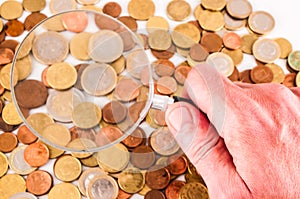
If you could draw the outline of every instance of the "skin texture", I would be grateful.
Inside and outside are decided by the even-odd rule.
[[[184,96],[193,100],[197,108],[187,103],[182,102],[171,105],[166,112],[166,120],[171,132],[204,179],[208,187],[210,197],[219,199],[226,198],[236,199],[249,198],[300,198],[300,138],[299,134],[300,122],[300,88],[289,89],[279,84],[259,84],[255,85],[239,83],[234,84],[220,74],[212,67],[206,64],[201,64],[192,69],[185,83]]]

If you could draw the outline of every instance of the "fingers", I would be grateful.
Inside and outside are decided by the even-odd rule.
[[[181,103],[176,103],[169,107],[166,113],[166,120],[170,130],[183,150],[190,160],[195,166],[206,182],[211,198],[251,198],[249,191],[245,184],[237,172],[233,163],[230,155],[224,144],[223,139],[220,138],[213,126],[211,126],[206,116],[194,107],[191,105],[183,102]]]
[[[293,87],[295,88],[291,88],[291,90],[300,100],[300,87]]]

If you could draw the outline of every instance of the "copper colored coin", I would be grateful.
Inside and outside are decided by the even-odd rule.
[[[285,77],[282,83],[283,83],[283,85],[289,88],[294,87],[296,87],[296,82],[295,82],[297,74],[295,73],[290,73],[286,75],[285,76]]]
[[[80,90],[83,90],[81,83],[81,76],[83,72],[89,65],[90,64],[79,64],[75,66],[75,68],[77,72],[77,80],[74,86],[76,88]]]
[[[5,123],[5,122],[2,118],[1,116],[0,119],[0,128],[1,130],[6,132],[10,132],[17,128],[19,126],[8,125],[10,124]]]
[[[75,126],[69,129],[71,136],[71,141],[76,139],[79,138],[83,138],[94,141],[95,139],[96,134],[94,130],[92,129],[82,129],[78,127]]]
[[[123,144],[130,148],[134,148],[142,144],[145,138],[146,138],[146,134],[145,134],[144,130],[139,127],[135,129],[131,135],[130,135],[122,141]]]
[[[17,147],[18,143],[18,140],[16,135],[12,133],[8,132],[6,132],[1,134],[0,135],[0,151],[6,153],[10,152]]]
[[[113,20],[109,18],[108,17],[101,14],[95,14],[95,22],[99,29],[103,29],[114,30],[118,29],[120,26],[120,24]]]
[[[184,84],[185,81],[188,75],[192,68],[188,66],[182,65],[180,66],[178,66],[175,71],[174,76],[178,83],[180,84]]]
[[[131,124],[135,123],[139,118],[140,114],[144,108],[146,103],[145,101],[140,101],[142,102],[137,102],[130,106],[128,110],[128,114],[130,119]]]
[[[153,150],[149,146],[141,145],[143,146],[139,146],[133,150],[131,154],[131,158],[130,160],[132,164],[136,167],[140,168],[141,169],[146,169],[152,166],[155,162],[155,154]]]
[[[144,198],[147,199],[164,199],[166,198],[163,192],[156,190],[149,190],[151,191],[147,192]]]
[[[35,195],[41,195],[45,194],[51,189],[53,181],[51,174],[50,174],[46,171],[41,170],[37,170],[29,174],[26,179],[26,185],[27,191],[34,194]]]
[[[148,67],[144,67],[144,70],[143,68],[140,74],[140,78],[141,82],[144,86],[149,86],[150,79],[150,70],[151,70],[153,69],[148,70],[150,69]]]
[[[155,110],[154,113],[154,121],[157,125],[161,126],[165,126],[167,125],[166,123],[165,116],[165,112],[160,110]]]
[[[78,33],[84,31],[88,23],[88,17],[86,13],[87,12],[71,12],[63,14],[62,19],[63,24],[66,29],[72,32]]]
[[[191,58],[195,61],[200,61],[198,62],[205,61],[209,54],[209,53],[205,47],[204,47],[200,44],[194,44],[190,49],[190,50],[189,54]]]
[[[203,30],[198,21],[196,20],[192,21],[188,21],[188,23],[195,25],[200,32],[200,34],[201,34]]]
[[[171,61],[164,59],[160,59],[156,61],[152,64],[154,68],[157,75],[162,76],[172,76],[174,72],[175,68],[175,66]]]
[[[2,30],[0,33],[0,43],[4,41],[5,39],[6,33],[5,35],[5,30]]]
[[[11,49],[7,48],[0,48],[0,65],[4,65],[12,62],[14,56],[14,52]]]
[[[256,83],[271,83],[273,79],[273,75],[274,76],[272,71],[269,67],[263,66],[255,66],[251,71],[250,76],[252,81]]]
[[[110,102],[104,106],[102,110],[103,120],[108,123],[114,124],[118,123],[122,121],[126,118],[127,114],[127,107],[121,103],[117,101],[112,101]]]
[[[12,37],[16,37],[21,35],[24,31],[24,27],[23,23],[19,22],[21,21],[15,20],[11,20],[6,23],[4,28],[7,35]]]
[[[163,51],[159,51],[157,50],[151,49],[151,51],[154,57],[156,57],[158,59],[170,59],[175,54],[176,50],[176,48],[174,44],[172,44],[169,48],[169,49]]]
[[[119,17],[118,20],[122,22],[124,24],[130,29],[135,32],[137,30],[138,26],[138,25],[135,19],[129,16],[121,16],[123,17]]]
[[[128,101],[132,101],[133,100],[139,96],[139,86],[137,82],[133,79],[123,77],[125,78],[121,78],[117,84],[114,91],[114,95],[118,100],[126,102]]]
[[[165,76],[160,78],[159,78],[157,82],[157,89],[159,92],[159,93],[167,95],[171,94],[175,92],[176,92],[177,88],[177,84],[175,79],[173,77]]]
[[[242,41],[241,37],[237,34],[233,32],[227,32],[229,33],[225,33],[224,37],[223,35],[223,40],[224,46],[230,49],[235,49],[233,50],[240,48],[242,43]]]
[[[185,173],[185,172],[187,168],[187,162],[186,158],[177,154],[176,154],[169,157],[168,158],[168,164],[167,168],[171,174],[175,175],[179,175]]]
[[[170,175],[169,171],[165,168],[160,167],[162,166],[156,165],[148,169],[145,175],[145,181],[146,185],[152,189],[163,189],[168,186],[169,182],[170,182]]]
[[[234,67],[234,71],[233,72],[228,78],[232,81],[238,81],[239,79],[239,72],[237,68],[238,67]]]
[[[165,191],[167,199],[180,199],[180,190],[186,183],[182,181],[176,180],[175,180],[171,182],[166,189],[166,191]]]
[[[132,49],[136,44],[135,40],[133,38],[131,33],[124,27],[120,28],[115,31],[121,36],[123,42],[124,50],[124,51],[128,51]]]
[[[3,41],[0,45],[0,49],[3,48],[8,48],[12,50],[14,53],[16,48],[19,44],[19,42],[15,40],[11,39],[10,39]]]
[[[121,5],[115,2],[109,2],[105,4],[103,8],[103,13],[104,13],[113,17],[117,17],[121,14],[122,10],[121,6],[119,6]]]
[[[42,82],[44,85],[45,86],[49,88],[51,87],[48,82],[47,79],[47,74],[49,67],[46,67],[42,72],[41,76]]]
[[[35,108],[45,104],[46,101],[48,96],[48,91],[44,84],[42,82],[35,80],[24,80],[16,85],[15,89],[15,93],[16,99],[19,105],[25,108]]]
[[[24,125],[20,127],[19,128],[17,133],[17,137],[20,142],[24,144],[30,144],[36,141],[37,140],[37,136],[35,136],[27,126]]]
[[[214,33],[204,33],[202,37],[200,43],[202,45],[211,53],[220,51],[222,47],[223,43],[222,39],[218,34]]]
[[[123,133],[118,127],[112,126],[108,126],[104,127],[96,134],[95,141],[98,146],[104,146],[113,142],[120,138],[123,134]]]
[[[34,167],[39,167],[44,165],[48,162],[49,158],[49,151],[46,145],[42,143],[38,142],[31,144],[24,150],[24,157],[25,161],[31,166]]]
[[[251,70],[250,69],[246,69],[248,70],[245,70],[239,73],[239,79],[241,82],[253,84],[254,83],[251,79],[250,74],[251,74]]]
[[[128,199],[133,195],[128,193],[127,193],[124,191],[120,189],[119,188],[119,192],[117,198],[118,199]]]
[[[43,20],[47,18],[47,16],[45,14],[37,12],[34,12],[27,16],[24,22],[25,29],[28,31],[29,31],[36,25]]]

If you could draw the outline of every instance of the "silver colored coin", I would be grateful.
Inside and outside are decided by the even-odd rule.
[[[254,57],[258,60],[264,63],[272,63],[277,59],[279,58],[281,53],[279,45],[273,40],[272,39],[268,39],[264,38],[266,39],[260,39],[256,41],[255,42],[253,45],[252,50]]]
[[[217,53],[213,53],[208,56],[206,62],[216,68],[219,72],[228,77],[229,76],[233,73],[234,69],[234,63],[231,57],[224,53],[220,52],[215,52]]]
[[[102,175],[100,176],[96,176],[90,183],[88,187],[87,194],[88,198],[91,199],[100,199],[98,198],[105,199],[113,199],[117,198],[119,188],[116,182],[113,178],[109,176]]]
[[[106,174],[102,169],[98,168],[90,168],[92,169],[85,170],[80,177],[78,181],[78,187],[81,193],[85,196],[87,196],[87,190],[89,183],[90,185],[91,180],[97,176],[102,175],[106,175]]]

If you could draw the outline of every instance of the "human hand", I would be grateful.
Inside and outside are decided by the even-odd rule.
[[[205,63],[193,68],[186,81],[183,96],[191,99],[203,113],[193,106],[187,103],[181,102],[171,105],[166,112],[166,121],[171,131],[186,154],[202,176],[207,184],[209,192],[211,198],[228,198],[232,199],[251,198],[300,198],[300,146],[300,138],[299,134],[300,124],[300,88],[289,89],[279,84],[262,84],[254,85],[239,83],[234,84],[220,74],[212,67]]]

